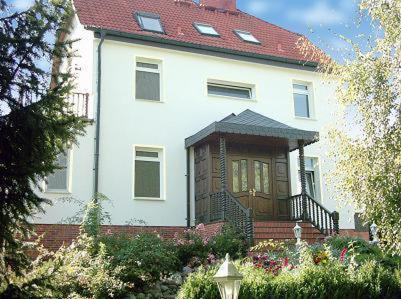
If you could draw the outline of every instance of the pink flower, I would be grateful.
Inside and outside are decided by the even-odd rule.
[[[341,251],[340,258],[340,262],[343,263],[345,258],[346,252],[347,254],[348,248],[346,247]]]
[[[204,231],[205,229],[205,227],[203,223],[199,223],[201,224],[197,225],[195,229],[200,231]]]

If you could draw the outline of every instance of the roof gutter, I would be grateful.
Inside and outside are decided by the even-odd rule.
[[[95,139],[95,143],[94,166],[94,187],[93,196],[95,201],[97,201],[97,197],[99,189],[99,160],[100,138],[100,122],[101,100],[101,80],[102,70],[101,65],[102,61],[102,57],[101,53],[103,43],[106,36],[106,32],[100,29],[100,41],[98,45],[97,52],[98,52],[97,63],[97,99],[96,116],[95,120],[96,124]]]
[[[289,58],[247,52],[240,51],[229,49],[198,44],[167,39],[160,37],[148,36],[139,34],[122,32],[120,31],[105,29],[101,29],[96,27],[90,26],[85,26],[85,29],[93,31],[96,33],[101,35],[101,32],[106,32],[108,36],[112,37],[116,37],[125,38],[143,41],[153,42],[161,44],[177,46],[214,52],[235,55],[245,57],[271,61],[284,63],[315,68],[318,66],[318,63],[309,61],[298,60]]]

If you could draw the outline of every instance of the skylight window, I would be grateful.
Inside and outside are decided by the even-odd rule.
[[[165,33],[162,25],[160,20],[160,16],[156,14],[143,12],[137,12],[135,15],[136,20],[143,31],[144,30],[159,33]]]
[[[194,23],[195,28],[199,31],[198,32],[204,35],[215,36],[220,36],[219,34],[211,25],[198,23]]]
[[[253,36],[252,33],[245,31],[239,30],[235,30],[236,35],[238,36],[244,41],[257,44],[260,44],[260,41]]]

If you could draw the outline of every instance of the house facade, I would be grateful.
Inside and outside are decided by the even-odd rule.
[[[58,163],[65,168],[57,171],[44,182],[42,195],[55,203],[35,219],[38,224],[55,225],[80,210],[80,202],[86,202],[97,193],[103,194],[112,201],[105,205],[115,226],[139,223],[154,227],[185,227],[200,223],[233,222],[239,228],[250,233],[257,222],[305,220],[326,235],[345,230],[352,232],[355,228],[353,208],[339,205],[328,178],[333,163],[328,157],[327,131],[335,122],[337,109],[334,97],[335,85],[324,82],[317,69],[319,58],[300,51],[298,44],[302,36],[260,20],[237,9],[235,1],[203,0],[198,3],[188,0],[136,0],[124,1],[74,0],[76,14],[71,21],[70,39],[80,39],[73,45],[79,55],[61,66],[72,68],[77,78],[76,91],[71,97],[74,111],[94,121],[76,145],[70,146],[66,156],[60,154]]]

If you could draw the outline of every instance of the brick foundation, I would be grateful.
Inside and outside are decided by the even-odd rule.
[[[55,251],[63,245],[68,246],[79,234],[80,225],[51,224],[35,224],[35,231],[37,235],[43,235],[42,245],[49,250]],[[107,234],[125,233],[135,235],[143,232],[156,233],[165,238],[173,238],[175,233],[183,233],[186,227],[173,227],[167,226],[163,227],[151,226],[143,227],[145,226],[130,226],[108,225],[103,225],[101,228],[102,233]]]
[[[63,245],[67,246],[79,235],[79,225],[51,224],[35,224],[35,230],[38,235],[43,235],[42,245],[50,251],[55,251]],[[284,240],[285,239],[294,239],[292,228],[294,227],[294,222],[285,222],[271,221],[269,222],[255,222],[255,242],[270,239]],[[101,229],[103,233],[107,234],[124,233],[135,235],[144,232],[155,233],[159,234],[162,238],[172,239],[176,233],[182,234],[187,228],[185,227],[161,226],[130,226],[108,225],[104,225]],[[309,224],[303,224],[304,228],[304,237],[311,243],[325,238],[324,236]],[[204,230],[202,235],[211,237],[219,233],[226,222],[216,222],[204,225]],[[350,229],[341,229],[339,235],[346,236],[360,237],[369,241],[369,232],[360,232]]]
[[[351,229],[340,229],[340,235],[343,236],[359,237],[365,240],[369,241],[369,232],[364,232],[358,231]]]

